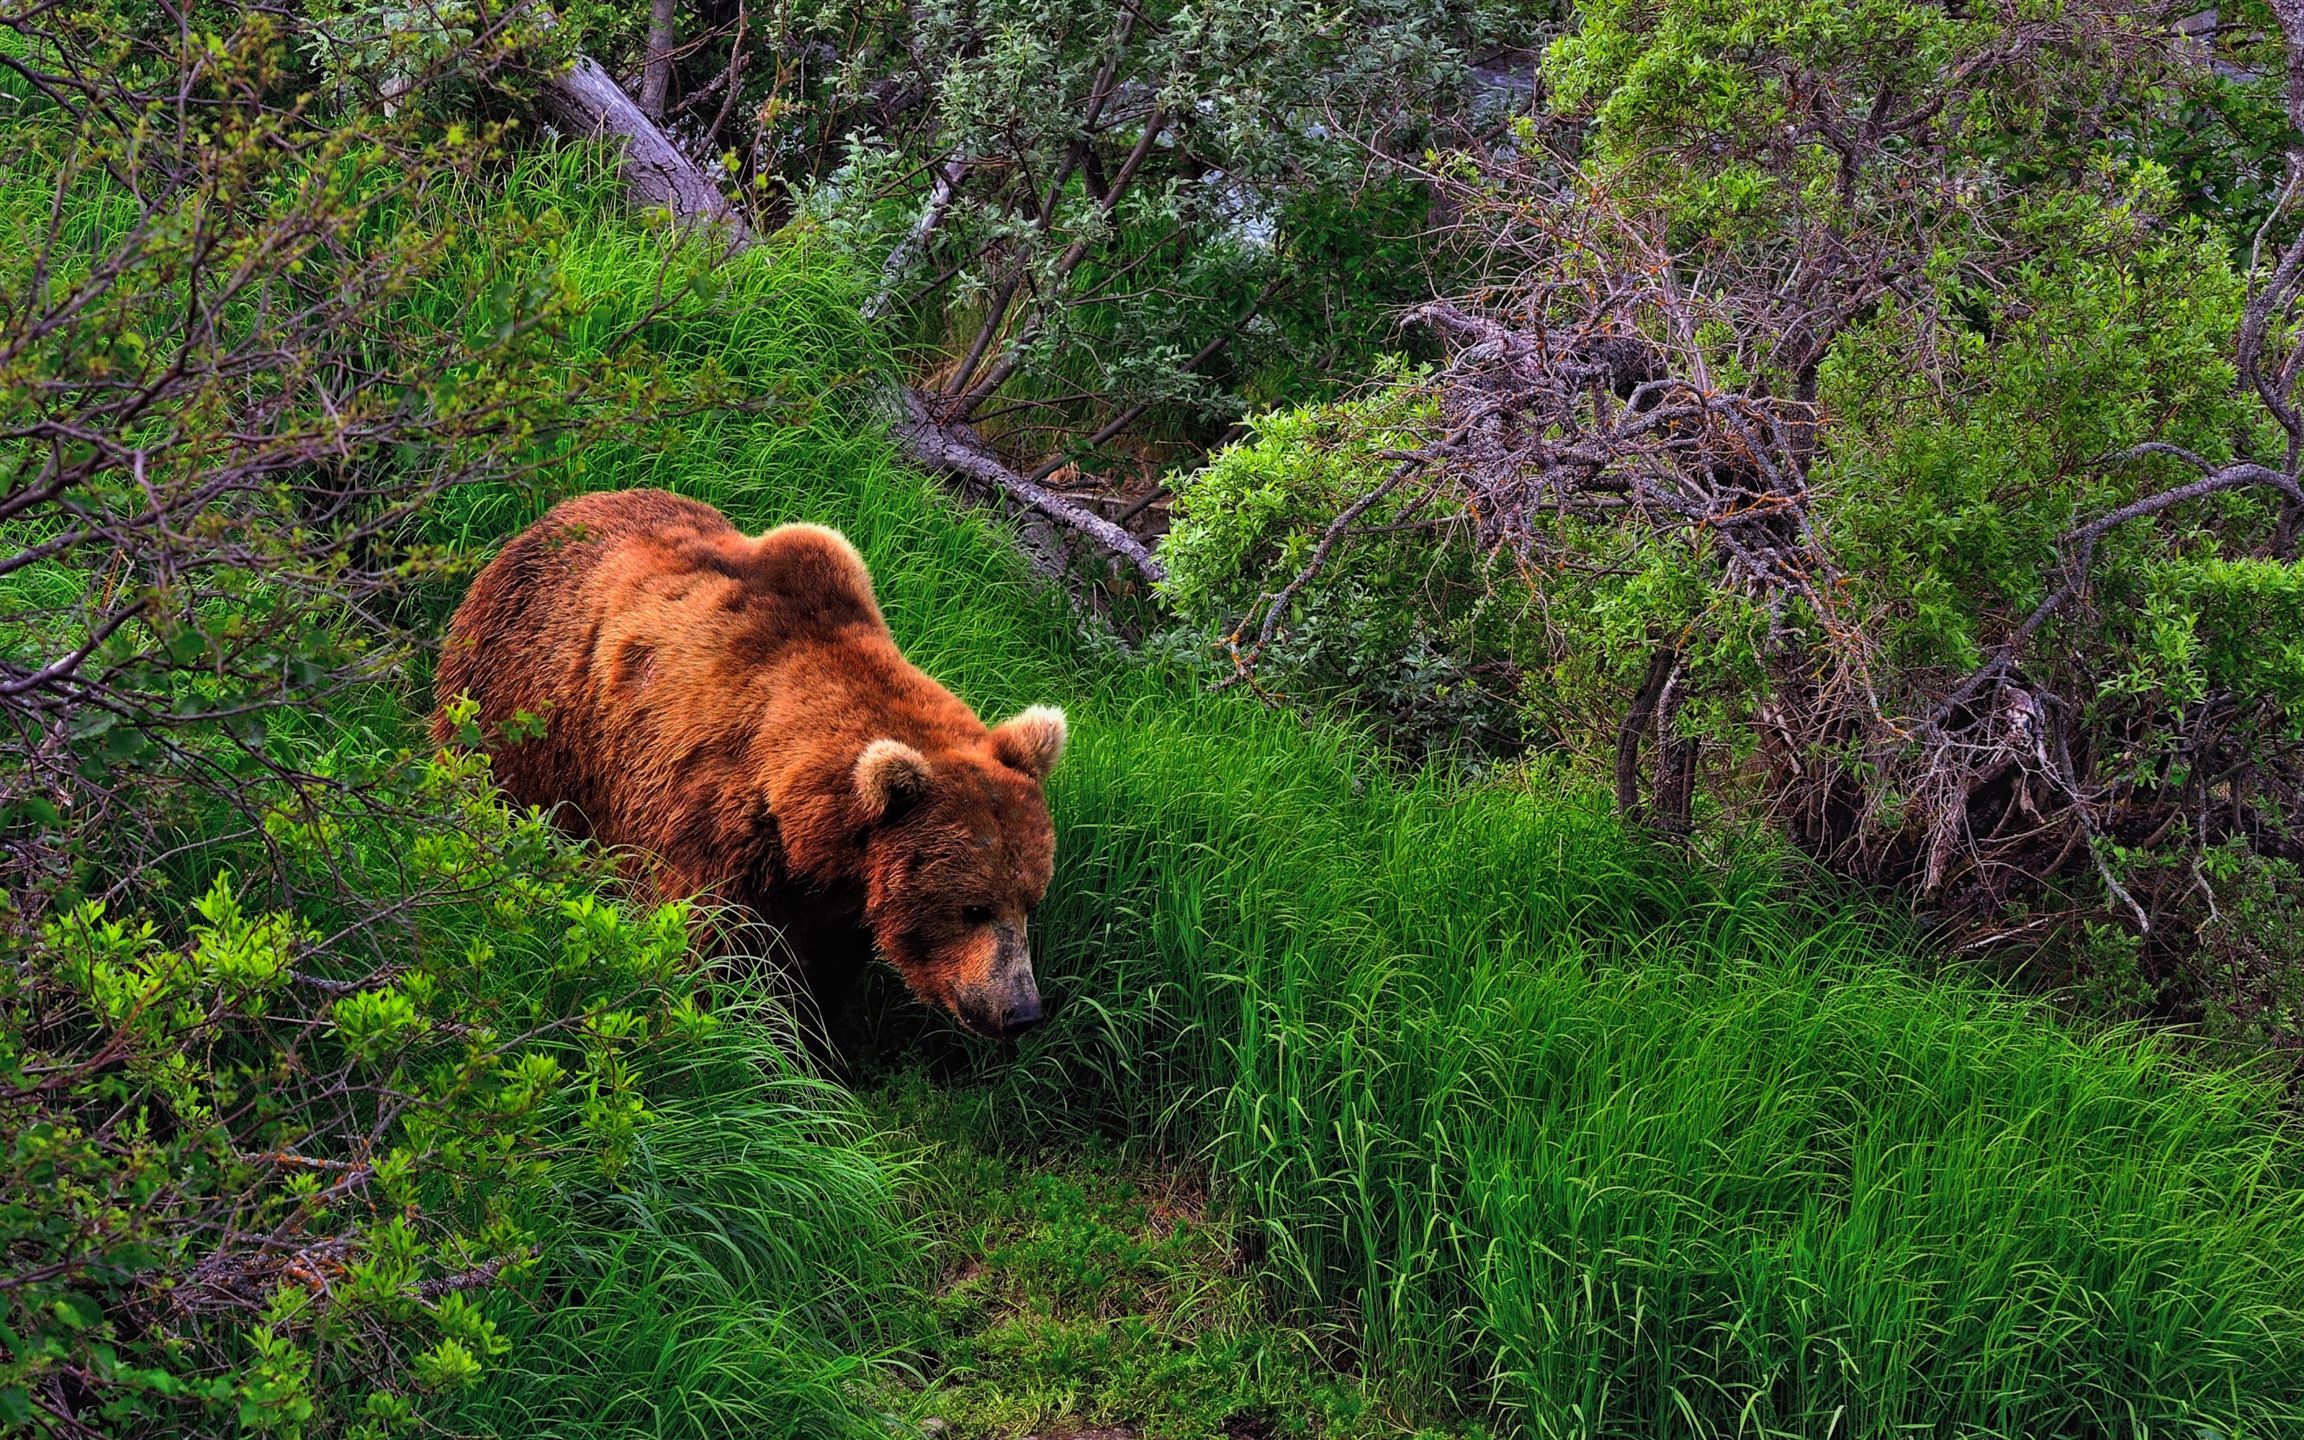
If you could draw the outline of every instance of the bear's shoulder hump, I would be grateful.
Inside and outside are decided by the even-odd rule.
[[[801,522],[777,526],[758,536],[745,578],[750,586],[774,593],[779,599],[804,602],[803,608],[821,621],[879,623],[879,614],[870,573],[860,553],[839,531],[823,525]]]

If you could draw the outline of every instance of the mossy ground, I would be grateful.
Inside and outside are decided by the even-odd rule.
[[[1322,1347],[1312,1331],[1274,1319],[1252,1275],[1254,1234],[1206,1184],[1205,1171],[1090,1142],[1021,1155],[995,1144],[986,1091],[939,1089],[914,1068],[862,1096],[867,1112],[919,1152],[913,1198],[933,1248],[926,1264],[935,1280],[923,1300],[908,1378],[880,1397],[886,1411],[959,1440],[1116,1434],[1150,1440],[1283,1440],[1318,1436],[1328,1440],[1475,1440],[1484,1430],[1422,1429],[1350,1369],[1350,1355]]]

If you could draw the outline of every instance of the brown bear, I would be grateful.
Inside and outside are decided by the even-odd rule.
[[[863,559],[836,530],[793,523],[747,537],[710,506],[658,490],[636,490],[568,499],[511,542],[475,581],[452,621],[438,670],[433,736],[442,745],[455,739],[448,703],[469,694],[502,788],[516,802],[553,808],[571,830],[641,853],[645,883],[657,898],[705,895],[746,908],[778,927],[795,947],[819,999],[842,992],[876,946],[916,994],[982,1035],[1009,1038],[1037,1023],[1044,1013],[1026,946],[1026,921],[1050,884],[1055,842],[1042,784],[1066,742],[1063,712],[1035,706],[989,730],[964,703],[902,657],[880,612]],[[524,713],[542,719],[541,733],[513,722]]]

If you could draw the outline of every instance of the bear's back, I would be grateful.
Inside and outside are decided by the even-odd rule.
[[[487,601],[471,608],[497,611],[496,638],[510,638],[506,630],[527,630],[554,652],[598,673],[630,669],[634,647],[683,653],[693,663],[752,665],[795,641],[825,641],[858,634],[886,636],[867,567],[843,535],[819,524],[787,524],[751,538],[709,506],[662,490],[589,493],[561,503],[509,546],[491,568]]]
[[[451,739],[444,702],[463,692],[479,701],[479,722],[492,733],[524,713],[549,717],[542,742],[506,747],[498,753],[498,778],[516,798],[533,803],[572,802],[610,836],[628,827],[610,819],[615,777],[642,774],[663,785],[675,768],[695,772],[703,751],[730,751],[757,710],[761,675],[789,671],[803,651],[895,654],[862,558],[838,531],[796,523],[746,537],[709,505],[658,490],[591,493],[562,502],[510,543],[475,582],[453,620],[439,667],[435,739]]]
[[[590,493],[559,504],[512,548],[531,543],[559,554],[579,584],[625,592],[614,597],[620,607],[641,599],[686,612],[690,624],[720,630],[732,619],[785,636],[834,633],[855,625],[885,633],[867,568],[855,548],[836,530],[810,523],[785,524],[754,537],[744,535],[709,505],[659,490]]]

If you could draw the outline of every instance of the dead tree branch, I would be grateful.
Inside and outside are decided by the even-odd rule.
[[[892,428],[907,455],[933,472],[966,477],[990,488],[1088,538],[1134,567],[1145,579],[1158,583],[1167,573],[1157,558],[1128,531],[1020,476],[988,452],[965,426],[939,423],[930,415],[926,399],[908,388],[902,391],[903,416]]]

